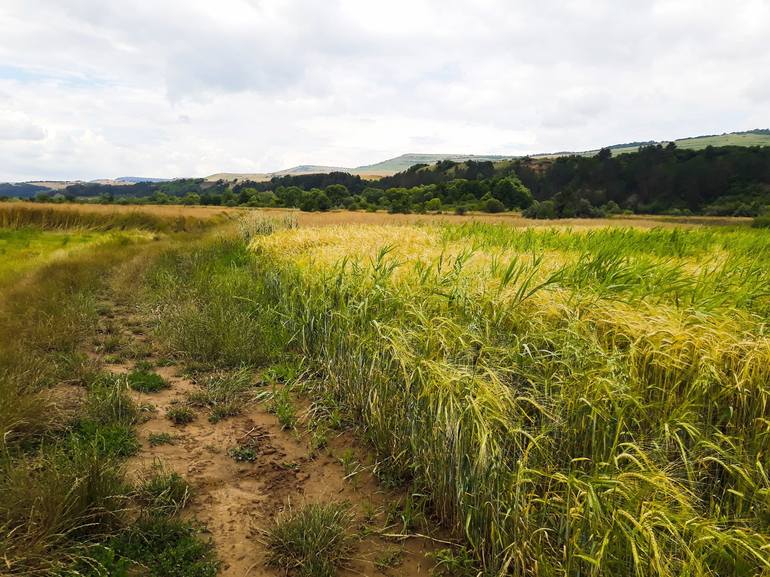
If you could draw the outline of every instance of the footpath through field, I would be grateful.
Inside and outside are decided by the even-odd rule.
[[[193,490],[192,501],[185,514],[206,525],[222,563],[219,575],[229,577],[278,575],[281,571],[268,566],[262,531],[271,525],[276,515],[287,506],[299,507],[307,503],[347,502],[353,505],[358,542],[348,566],[339,575],[389,575],[410,576],[429,575],[433,562],[428,554],[443,546],[439,541],[421,537],[399,538],[392,536],[405,534],[403,507],[404,495],[385,491],[379,487],[367,464],[368,456],[348,433],[340,433],[321,450],[311,451],[307,437],[296,429],[287,432],[259,398],[269,391],[263,387],[254,387],[252,398],[237,415],[215,422],[208,420],[205,410],[196,409],[192,420],[186,424],[174,424],[167,416],[169,411],[190,405],[188,400],[201,390],[202,375],[188,375],[180,364],[159,357],[150,336],[150,328],[135,305],[107,300],[101,306],[101,326],[116,345],[132,351],[130,362],[100,349],[98,353],[107,371],[130,374],[139,365],[161,376],[169,386],[156,392],[132,392],[146,417],[136,430],[143,448],[129,462],[129,474],[138,476],[159,461],[188,480]],[[239,462],[232,456],[239,447],[251,449]],[[259,375],[253,374],[254,383],[258,383]]]

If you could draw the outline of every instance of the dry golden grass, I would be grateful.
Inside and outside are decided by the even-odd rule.
[[[494,214],[474,213],[465,215],[445,214],[390,214],[383,212],[354,212],[341,210],[326,212],[303,212],[296,209],[224,207],[217,206],[142,205],[64,204],[20,202],[13,206],[48,208],[105,214],[121,214],[133,212],[146,213],[163,217],[192,217],[205,218],[248,212],[263,213],[270,216],[292,215],[300,226],[314,227],[353,224],[395,225],[432,224],[460,224],[466,222],[479,222],[507,224],[516,227],[544,228],[557,226],[567,228],[601,228],[609,226],[630,227],[644,229],[659,227],[729,226],[748,225],[752,219],[737,217],[680,217],[641,215],[626,215],[609,218],[589,219],[536,220],[523,218],[519,213]]]
[[[399,214],[341,211],[319,212],[304,212],[292,209],[250,209],[256,212],[271,216],[293,215],[300,226],[331,226],[351,224],[397,225],[432,224],[459,224],[467,222],[478,222],[506,224],[517,227],[549,228],[553,227],[576,228],[630,227],[644,229],[659,227],[731,226],[747,225],[751,222],[751,218],[731,217],[682,217],[635,215],[626,215],[609,218],[587,219],[536,220],[524,218],[519,213],[496,214],[473,213],[464,215],[446,214]]]
[[[213,206],[152,205],[112,205],[90,204],[66,204],[46,203],[18,202],[11,205],[16,207],[41,208],[102,214],[122,214],[135,212],[146,213],[163,217],[191,217],[206,218],[213,217],[228,213],[235,213],[244,209]]]

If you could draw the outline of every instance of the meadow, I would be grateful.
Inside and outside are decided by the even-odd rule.
[[[346,222],[328,222],[350,213],[312,216],[313,222],[298,221],[295,213],[253,210],[206,232],[164,241],[148,252],[140,241],[107,260],[135,255],[126,292],[151,320],[153,337],[169,357],[196,371],[288,370],[287,393],[304,397],[311,420],[308,434],[345,422],[372,454],[372,470],[382,488],[406,492],[425,514],[413,533],[441,532],[442,543],[454,543],[437,557],[436,575],[759,576],[770,574],[770,337],[770,233],[732,220],[727,227],[692,222],[610,219],[602,224],[528,227],[492,219],[421,219],[355,214]],[[5,417],[7,459],[16,465],[41,453],[39,439],[62,435],[62,425],[41,424],[41,417]],[[15,395],[18,414],[34,410],[21,400],[38,398],[71,373],[87,383],[86,391],[98,391],[77,363],[53,363],[42,358],[33,392]],[[318,542],[311,533],[325,514],[336,523],[344,513],[323,508],[294,515],[270,537],[285,546],[303,530],[303,544]],[[4,356],[4,375],[29,375],[31,353]],[[27,337],[22,351],[51,350]],[[25,311],[25,330],[36,333],[37,318]],[[95,278],[86,276],[78,284],[87,295]],[[334,575],[330,565],[303,575]],[[67,324],[86,330],[90,321],[70,319]],[[61,330],[70,339],[60,346],[73,348],[74,330]],[[7,510],[0,510],[0,528],[9,523]],[[1,503],[11,490],[0,482]],[[10,358],[28,359],[13,369]]]

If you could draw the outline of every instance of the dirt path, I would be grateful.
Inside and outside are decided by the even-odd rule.
[[[199,390],[199,386],[184,374],[182,365],[162,363],[154,351],[144,319],[129,306],[107,301],[102,304],[102,323],[113,346],[101,346],[101,356],[107,370],[118,373],[131,372],[140,356],[172,386],[157,393],[133,393],[136,401],[147,408],[147,420],[138,426],[137,433],[142,445],[140,453],[128,462],[129,470],[135,476],[158,460],[187,479],[195,492],[186,514],[207,525],[222,564],[220,575],[227,577],[283,575],[282,571],[266,566],[266,550],[260,541],[262,529],[269,527],[276,514],[289,503],[296,506],[308,502],[347,501],[352,505],[359,531],[359,541],[349,567],[340,572],[340,576],[387,575],[413,577],[430,575],[433,561],[425,555],[442,546],[431,540],[420,538],[397,540],[380,536],[378,532],[401,534],[405,531],[399,516],[398,502],[406,496],[382,490],[366,465],[353,466],[360,471],[348,479],[339,458],[344,455],[348,463],[367,463],[370,458],[348,433],[338,434],[315,456],[310,453],[307,435],[282,430],[277,418],[267,411],[264,403],[252,402],[247,404],[240,415],[214,423],[210,423],[204,410],[196,410],[196,419],[184,426],[173,425],[166,417],[167,409],[184,403],[186,394]],[[250,437],[257,458],[252,462],[236,462],[228,453],[229,449],[242,443]],[[151,446],[147,436],[152,433],[166,433],[174,437],[174,443]],[[132,360],[118,360],[108,352],[117,346],[131,353]]]

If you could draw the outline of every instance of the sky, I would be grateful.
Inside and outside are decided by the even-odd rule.
[[[304,163],[354,167],[406,153],[519,154],[594,148],[628,141],[657,140],[770,127],[770,0],[386,0],[0,0],[0,181],[112,178],[122,176],[168,177],[201,176],[219,172],[268,172]]]

